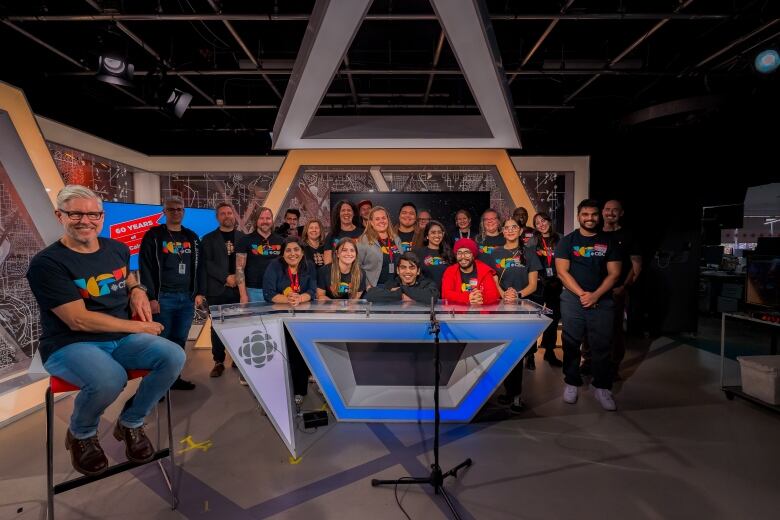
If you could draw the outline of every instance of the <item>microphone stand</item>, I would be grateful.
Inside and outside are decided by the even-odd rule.
[[[439,461],[440,417],[439,388],[441,375],[440,370],[440,343],[439,338],[440,324],[436,316],[435,305],[436,300],[432,297],[431,302],[429,332],[434,335],[435,363],[434,410],[435,414],[434,431],[434,461],[431,467],[431,474],[427,477],[409,477],[393,480],[372,479],[371,483],[372,487],[383,485],[394,485],[427,484],[433,486],[435,495],[441,495],[452,513],[454,520],[461,520],[452,502],[443,485],[444,479],[448,477],[457,477],[458,471],[472,465],[471,457],[446,472],[442,472]]]

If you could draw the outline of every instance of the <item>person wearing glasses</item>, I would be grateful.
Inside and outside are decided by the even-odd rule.
[[[92,191],[82,186],[68,185],[57,194],[55,214],[64,231],[61,238],[35,255],[31,261],[26,276],[39,307],[41,328],[39,351],[47,373],[81,387],[73,403],[73,411],[66,437],[66,446],[75,470],[85,475],[99,475],[107,469],[108,462],[96,433],[104,410],[120,395],[127,383],[127,370],[142,368],[151,370],[142,380],[134,399],[120,414],[112,436],[126,443],[125,452],[130,462],[143,463],[153,460],[155,449],[143,429],[144,419],[176,380],[185,362],[185,352],[173,342],[160,336],[164,326],[154,321],[146,290],[136,279],[129,267],[130,251],[124,243],[98,236],[104,224],[102,200]]]
[[[479,248],[479,259],[486,263],[490,264],[492,254],[496,248],[501,247],[504,243],[504,237],[501,232],[500,225],[501,224],[498,212],[494,208],[489,208],[482,214],[480,228],[480,234],[475,238]]]
[[[427,225],[432,219],[431,212],[427,209],[422,209],[418,211],[417,224],[420,231],[424,230]]]
[[[197,276],[200,260],[200,240],[196,233],[182,225],[184,214],[184,200],[178,196],[171,196],[164,201],[163,209],[166,219],[165,223],[150,229],[145,233],[140,246],[139,257],[139,272],[142,284],[146,286],[154,319],[163,325],[164,329],[161,335],[177,344],[184,350],[194,315],[195,301],[201,302]],[[194,390],[195,384],[179,377],[170,388],[176,390]]]
[[[475,305],[487,305],[496,303],[500,300],[500,295],[494,279],[495,272],[491,267],[477,259],[478,250],[476,242],[467,238],[461,238],[455,242],[453,249],[455,253],[456,263],[445,270],[442,281],[441,298],[451,303],[455,303]]]
[[[529,298],[536,292],[539,272],[543,268],[536,255],[530,250],[525,247],[520,237],[521,227],[518,222],[510,218],[502,222],[503,237],[505,241],[503,245],[493,251],[491,267],[495,267],[497,284],[503,301],[507,303],[514,303],[522,299]],[[499,403],[510,406],[510,410],[514,413],[520,413],[524,407],[521,397],[523,376],[523,364],[518,363],[503,382],[506,393],[498,398]],[[526,368],[535,369],[534,358],[534,347],[526,355]]]

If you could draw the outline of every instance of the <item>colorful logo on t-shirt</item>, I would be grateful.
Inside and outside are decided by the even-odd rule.
[[[350,292],[350,284],[345,282],[340,282],[337,289],[337,294],[349,294]]]
[[[381,245],[381,252],[386,255],[390,254],[391,250],[393,255],[400,255],[400,252],[398,247],[394,244],[392,245],[391,245],[389,250],[387,245]]]
[[[162,250],[164,254],[187,254],[191,253],[191,242],[180,242],[162,241]]]
[[[573,253],[575,257],[581,257],[585,258],[596,257],[604,257],[607,251],[607,244],[596,244],[593,246],[583,246],[579,247],[575,246],[573,248]]]
[[[536,250],[537,257],[538,256],[544,258],[550,257],[554,258],[554,250],[550,249],[547,249],[541,248]]]
[[[476,278],[471,278],[468,283],[462,283],[461,286],[461,291],[464,292],[471,292],[476,289],[477,289],[478,285],[478,279]]]
[[[516,267],[523,267],[522,258],[518,257],[512,257],[506,258],[497,259],[494,266],[498,269],[504,269]]]
[[[497,246],[483,245],[479,247],[480,253],[485,254],[493,254]]]
[[[72,280],[78,288],[83,299],[88,299],[108,295],[112,292],[115,292],[125,287],[126,282],[127,270],[126,266],[109,273],[102,274],[92,277]]]
[[[444,258],[436,256],[426,256],[423,261],[424,266],[434,266],[447,265],[447,264]]]
[[[412,250],[413,243],[411,242],[401,242],[401,246],[402,252],[407,252]]]
[[[268,256],[278,256],[281,252],[282,245],[262,244],[261,245],[255,244],[251,244],[251,250],[253,255]]]

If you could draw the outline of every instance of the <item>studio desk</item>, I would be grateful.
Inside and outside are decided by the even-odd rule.
[[[230,353],[272,423],[294,457],[296,453],[295,430],[298,411],[295,406],[287,352],[297,347],[314,376],[334,417],[339,421],[372,422],[428,422],[434,420],[433,396],[434,382],[434,336],[430,333],[431,307],[415,303],[374,304],[364,301],[333,300],[306,303],[294,308],[287,305],[257,303],[211,306],[212,325]],[[440,398],[441,420],[445,422],[469,422],[536,341],[551,321],[542,307],[526,299],[514,304],[499,304],[487,306],[468,306],[440,303],[435,306],[435,316],[440,325],[440,349],[441,371]]]

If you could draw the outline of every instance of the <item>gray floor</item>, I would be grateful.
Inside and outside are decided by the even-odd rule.
[[[777,518],[780,471],[780,416],[741,400],[727,401],[719,389],[719,357],[693,345],[702,337],[684,341],[664,337],[654,340],[634,340],[625,364],[624,381],[615,387],[618,413],[603,412],[587,390],[574,406],[561,402],[561,374],[537,357],[537,371],[526,373],[524,396],[529,409],[523,415],[512,417],[492,401],[473,424],[444,426],[441,454],[444,469],[470,456],[474,465],[446,484],[464,518],[485,519],[545,518],[708,518]],[[153,464],[56,497],[57,518],[149,518],[404,519],[395,501],[393,488],[371,488],[370,479],[426,474],[432,458],[431,426],[411,424],[333,424],[306,438],[308,446],[296,465],[247,389],[238,385],[236,372],[228,368],[221,379],[209,379],[210,353],[199,349],[191,353],[184,375],[199,384],[194,392],[174,393],[175,441],[189,437],[197,443],[212,441],[208,450],[192,449],[178,455],[180,504],[177,512],[170,511],[159,470]],[[39,519],[45,517],[44,416],[39,411],[0,430],[0,519]],[[398,497],[412,519],[446,518],[443,504],[426,489],[414,486],[398,489]],[[73,477],[63,440],[72,399],[57,402],[56,478]],[[101,431],[104,447],[113,460],[123,460],[123,450],[109,433],[121,406],[117,403],[107,411]],[[709,335],[720,333],[717,321],[704,324]],[[728,360],[728,377],[737,375],[737,362]],[[316,394],[311,393],[306,406],[318,407]]]

